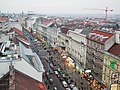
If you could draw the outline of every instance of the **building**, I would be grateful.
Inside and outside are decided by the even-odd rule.
[[[0,31],[5,32],[10,30],[9,25],[9,18],[4,18],[0,17]]]
[[[16,28],[12,28],[10,32],[8,34],[12,36],[12,41],[9,41],[9,36],[6,40],[8,40],[8,41],[4,41],[0,43],[0,89],[3,90],[27,90],[25,89],[33,90],[34,87],[34,90],[46,90],[46,88],[44,84],[41,82],[43,82],[42,77],[43,73],[45,72],[42,64],[40,59],[36,53],[33,53],[30,47],[29,43],[27,39],[24,35],[20,30]]]
[[[75,31],[69,30],[67,34],[68,38],[69,36],[69,41],[68,46],[70,47],[67,48],[67,52],[77,59],[77,60],[82,67],[85,68],[86,62],[86,44],[87,42],[86,35],[80,33],[84,30],[82,29],[78,31],[77,30]]]
[[[87,42],[86,35],[89,34],[89,33],[91,30],[83,28],[84,29],[67,30],[69,29],[65,28],[63,30],[63,27],[60,33],[59,31],[58,38],[58,47],[62,47],[60,48],[64,50],[69,54],[70,54],[70,56],[73,60],[74,58],[75,63],[74,64],[76,65],[76,69],[80,71],[80,72],[84,72],[84,68],[86,67],[86,58]]]
[[[101,83],[102,79],[102,75],[103,63],[103,52],[102,54],[101,50],[105,50],[106,51],[110,49],[111,47],[115,42],[115,35],[110,33],[105,32],[97,30],[93,30],[92,32],[88,34],[86,38],[87,38],[87,49],[86,53],[87,51],[86,64],[86,70],[90,70],[92,71],[91,73],[98,82]]]
[[[108,51],[109,52],[105,52],[104,50],[103,54],[104,52],[103,56],[104,54],[103,70],[102,77],[102,81],[109,89],[113,87],[111,86],[115,87],[120,86],[120,77],[119,79],[120,75],[120,52],[119,47],[120,49],[120,44],[115,43]],[[120,90],[118,89],[113,89],[116,90]],[[112,88],[111,90],[113,90]],[[114,85],[115,84],[117,85]]]
[[[57,28],[56,23],[52,20],[47,19],[43,18],[42,17],[41,23],[39,23],[37,31],[38,35],[39,33],[41,37],[44,41],[46,41],[48,45],[49,43],[52,47],[56,47],[57,37],[59,29]]]

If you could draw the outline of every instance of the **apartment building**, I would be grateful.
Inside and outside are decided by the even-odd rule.
[[[94,30],[90,33],[88,34],[86,38],[87,38],[87,49],[86,53],[87,51],[86,64],[86,68],[87,70],[91,70],[93,72],[91,72],[93,76],[94,76],[97,81],[101,82],[102,81],[102,77],[103,61],[103,52],[102,54],[101,50],[105,50],[105,51],[109,50],[109,49],[115,42],[115,36],[114,34],[101,31],[97,30]]]
[[[23,32],[16,28],[12,28],[7,34],[6,36],[4,34],[4,38],[6,37],[6,41],[2,41],[0,44],[0,89],[3,90],[22,90],[26,89],[33,90],[34,87],[34,90],[46,90],[46,88],[44,84],[42,82],[42,76],[44,72],[44,69],[40,59],[36,53],[33,53],[31,49],[30,50],[30,46],[29,42],[25,36],[24,36]],[[12,41],[9,39],[9,35],[11,35]]]
[[[9,25],[9,19],[8,18],[4,18],[0,17],[0,31],[5,32],[10,30]]]
[[[118,84],[115,86],[120,86],[120,77],[119,79],[120,75],[120,51],[119,47],[120,49],[120,44],[115,43],[107,52],[105,51],[103,51],[103,59],[104,57],[103,66],[102,81],[109,89],[112,88],[111,85],[116,84]],[[120,89],[116,89],[114,90],[118,90]]]
[[[46,19],[42,19],[42,22],[38,24],[37,31],[38,34],[40,34],[41,38],[53,47],[56,47],[57,39],[58,32],[59,30],[56,25],[56,23],[52,20]]]

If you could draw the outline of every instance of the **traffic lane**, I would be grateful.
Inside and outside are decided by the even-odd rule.
[[[48,80],[47,79],[48,83],[47,82],[48,85],[50,90],[53,90],[54,87],[57,87],[58,89],[59,90],[65,90],[65,89],[59,79],[54,73],[54,71],[53,69],[53,74],[50,74],[50,76],[51,76],[53,80],[53,84],[50,84]],[[49,68],[48,67],[48,63],[45,58],[42,58],[41,60],[43,64],[46,71],[50,71],[48,70]]]
[[[59,79],[55,74],[51,75],[51,77],[52,77],[54,81],[53,86],[53,88],[56,87],[59,89],[57,90],[65,90],[65,89]],[[53,90],[53,89],[52,88],[52,90]]]

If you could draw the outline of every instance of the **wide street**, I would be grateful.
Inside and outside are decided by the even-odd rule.
[[[25,32],[24,30],[24,32],[27,36],[31,44],[31,49],[32,49],[34,53],[35,51],[38,55],[40,59],[44,66],[45,71],[48,72],[49,70],[48,66],[49,64],[48,60],[46,59],[49,59],[45,57],[48,55],[47,49],[44,48],[44,44],[43,43],[38,41],[39,42],[34,41],[35,39],[29,32]],[[53,73],[54,74],[50,74],[51,78],[53,79],[53,83],[51,84],[47,78],[45,74],[45,76],[43,76],[43,81],[46,85],[48,89],[49,90],[55,90],[52,88],[57,87],[58,90],[65,90],[65,89],[61,83],[58,77]]]
[[[65,81],[69,83],[68,86],[69,89],[68,90],[73,90],[71,89],[74,87],[70,87],[71,82],[70,83],[67,81],[71,81],[70,80],[74,82],[71,83],[78,88],[80,90],[96,90],[92,88],[89,83],[84,77],[83,79],[83,76],[78,73],[74,68],[69,68],[71,67],[66,66],[66,63],[60,55],[58,51],[55,51],[50,48],[51,47],[46,47],[45,43],[41,42],[37,40],[36,42],[35,39],[29,32],[24,32],[27,36],[31,44],[31,50],[32,48],[33,52],[36,52],[41,60],[44,66],[45,71],[46,71],[44,75],[43,76],[43,82],[47,85],[45,86],[49,89],[47,90],[55,90],[52,88],[57,87],[57,90],[67,90],[66,88],[63,87],[62,82],[63,81]],[[53,83],[50,83],[48,76],[45,75],[47,74],[48,72],[51,79],[52,77]],[[51,63],[52,63],[54,67],[54,68],[51,69],[50,64]],[[55,71],[57,70],[59,74],[58,75],[55,74]],[[50,57],[53,57],[52,61],[50,61]],[[59,68],[62,70],[58,71],[58,69]],[[58,78],[58,76],[59,75],[60,75],[60,78]],[[64,75],[66,77],[63,77],[63,73]],[[56,65],[53,64],[57,63],[56,64]],[[53,72],[52,74],[50,73]],[[60,73],[63,72],[62,74]]]

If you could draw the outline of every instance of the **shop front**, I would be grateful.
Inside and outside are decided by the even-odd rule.
[[[80,74],[84,75],[84,68],[83,68],[77,63],[75,63],[77,71],[81,73]]]

